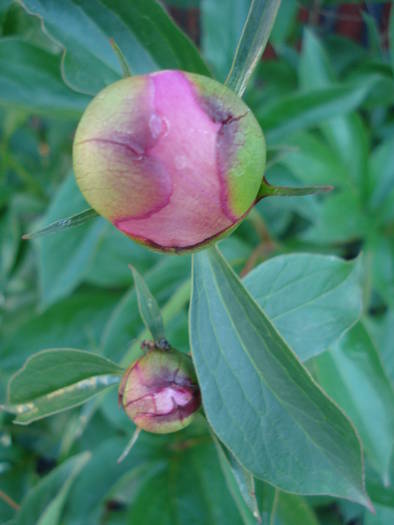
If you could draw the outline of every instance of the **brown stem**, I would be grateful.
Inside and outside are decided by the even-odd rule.
[[[17,511],[20,509],[20,505],[17,503],[9,496],[1,490],[0,491],[0,499],[1,499],[12,508]]]

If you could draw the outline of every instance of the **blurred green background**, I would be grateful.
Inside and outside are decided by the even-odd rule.
[[[66,347],[91,350],[119,361],[143,329],[128,263],[140,270],[162,307],[190,275],[190,257],[159,255],[133,243],[100,218],[83,226],[34,241],[21,241],[22,234],[87,208],[72,176],[71,147],[76,124],[91,95],[121,74],[107,37],[113,36],[137,73],[191,60],[170,30],[163,35],[142,18],[137,28],[126,12],[131,4],[143,6],[143,2],[114,2],[116,14],[104,20],[109,2],[70,1],[52,2],[0,0],[0,403],[5,399],[8,379],[30,355],[45,348]],[[264,200],[232,236],[219,244],[225,256],[242,276],[263,260],[281,253],[303,252],[333,254],[349,259],[361,257],[364,319],[368,332],[367,351],[376,355],[379,373],[361,378],[355,388],[364,389],[364,381],[379,382],[380,374],[394,382],[394,11],[390,2],[283,1],[270,42],[244,97],[265,131],[269,151],[267,177],[274,184],[296,185],[333,184],[336,189],[328,195]],[[97,409],[93,403],[24,427],[12,425],[12,417],[0,411],[0,523],[15,519],[16,511],[26,494],[33,494],[29,512],[41,498],[57,501],[65,516],[60,521],[49,514],[46,523],[82,524],[159,523],[189,523],[243,523],[228,492],[202,420],[178,435],[168,437],[144,436],[136,453],[118,468],[115,461],[132,431],[130,422],[116,406],[116,392],[109,393]],[[199,48],[208,66],[221,82],[226,77],[249,6],[249,0],[167,0],[168,11]],[[394,522],[394,490],[389,473],[384,479],[368,465],[367,482],[378,513],[366,515],[360,506],[328,499],[282,495],[274,523],[285,525],[357,523],[389,525]],[[169,341],[180,350],[188,351],[187,304],[166,322]],[[94,454],[79,476],[77,464],[68,464],[44,485],[47,473],[70,456],[89,450]],[[174,39],[172,51],[151,51],[151,39]],[[34,523],[26,512],[9,523]],[[45,25],[34,15],[46,9]],[[169,501],[176,510],[167,511]],[[197,447],[184,445],[195,440]]]

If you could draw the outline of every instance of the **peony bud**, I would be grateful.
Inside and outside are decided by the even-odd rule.
[[[81,191],[92,207],[129,237],[154,248],[167,251],[178,251],[196,248],[229,232],[236,226],[254,204],[262,180],[265,164],[265,144],[262,132],[255,118],[243,101],[225,86],[209,78],[179,71],[167,71],[127,78],[110,85],[98,94],[85,111],[76,132],[73,150],[74,171]]]
[[[134,421],[137,426],[144,430],[155,433],[168,433],[177,431],[187,426],[192,420],[201,403],[200,394],[191,359],[186,355],[176,351],[165,352],[158,350],[152,350],[138,360],[128,369],[124,375],[119,388],[119,400],[128,416]]]

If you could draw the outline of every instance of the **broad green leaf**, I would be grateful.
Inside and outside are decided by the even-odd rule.
[[[16,373],[10,380],[8,388],[8,402],[7,409],[17,415],[14,423],[27,424],[47,416],[79,405],[105,389],[119,382],[119,377],[122,373],[123,369],[108,359],[92,353],[73,349],[57,349],[55,350],[45,350],[34,355],[28,359],[23,368]]]
[[[78,475],[80,470],[84,467],[90,456],[89,452],[82,455],[82,459],[81,464],[75,468],[58,493],[54,499],[50,503],[45,510],[41,515],[37,525],[55,525],[60,523],[61,518],[65,504],[73,482],[74,482],[74,478]]]
[[[370,84],[352,86],[338,85],[331,87],[300,92],[283,96],[266,107],[256,108],[256,114],[269,142],[282,141],[284,136],[297,130],[318,125],[323,121],[350,111],[358,107],[367,95]]]
[[[272,525],[318,525],[319,522],[315,514],[304,498],[293,494],[286,493],[265,483],[259,483],[258,490],[261,495],[263,503],[263,522]]]
[[[42,49],[20,40],[13,38],[3,38],[0,42],[0,68],[1,72],[0,83],[0,105],[18,108],[43,115],[58,116],[65,118],[77,119],[84,109],[89,101],[89,97],[72,92],[64,83],[60,74],[60,61],[58,56],[53,55]]]
[[[367,35],[368,49],[370,53],[376,56],[383,56],[382,41],[380,31],[380,27],[378,26],[376,18],[372,16],[365,11],[362,11],[362,17],[366,27],[367,31]]]
[[[303,33],[302,52],[298,68],[298,73],[301,89],[305,90],[323,88],[335,83],[336,80],[334,71],[328,56],[325,52],[319,40],[311,29],[305,28]]]
[[[130,286],[130,271],[127,265],[131,264],[145,275],[151,268],[162,260],[160,254],[147,249],[143,246],[134,242],[110,224],[109,222],[104,230],[99,242],[99,246],[95,253],[85,277],[84,280],[97,286],[109,288],[122,288]]]
[[[394,507],[388,507],[379,505],[375,505],[375,514],[369,513],[367,514],[365,520],[365,525],[388,525],[394,521]]]
[[[372,501],[373,501],[382,506],[390,507],[394,510],[394,488],[391,483],[391,486],[385,486],[381,483],[378,483],[369,481],[367,484],[369,493],[370,493]]]
[[[257,477],[285,490],[301,494],[330,494],[353,500],[368,506],[369,502],[364,490],[360,443],[353,427],[347,418],[319,388],[258,305],[239,281],[215,247],[194,255],[193,270],[193,288],[190,316],[190,334],[192,353],[202,394],[203,404],[208,420],[217,435],[243,466]]]
[[[355,192],[347,191],[338,191],[328,196],[321,205],[318,216],[310,228],[300,235],[304,240],[314,243],[318,245],[330,243],[341,243],[353,241],[357,241],[363,238],[370,227],[370,222],[369,218],[366,214],[359,195]],[[346,209],[346,213],[342,212]]]
[[[76,229],[67,230],[52,236],[48,236],[37,240],[39,256],[39,269],[41,292],[41,305],[47,307],[70,293],[81,282],[88,272],[90,264],[98,248],[100,239],[106,227],[105,221],[101,218],[96,218]],[[49,224],[60,218],[74,214],[86,208],[86,203],[77,187],[74,177],[71,173],[61,185],[46,214],[41,221],[43,225]]]
[[[379,236],[371,236],[366,245],[366,253],[369,257],[371,269],[372,282],[374,289],[378,292],[389,307],[394,308],[394,238]]]
[[[378,349],[382,358],[384,365],[385,370],[394,386],[394,352],[392,352],[392,342],[394,339],[394,309],[390,309],[386,312],[382,328],[380,343]]]
[[[343,115],[346,111],[339,112],[333,111],[330,119],[324,121],[321,126],[323,133],[341,158],[347,170],[347,178],[353,181],[358,187],[359,192],[364,185],[365,181],[369,144],[367,131],[358,115],[353,114]],[[335,76],[325,50],[319,40],[311,30],[305,30],[304,35],[299,70],[301,89],[333,89],[338,81]],[[355,97],[360,96],[357,105],[361,103],[374,86],[376,79],[372,78],[368,81],[357,82],[356,87]],[[357,93],[358,89],[366,89],[363,96],[361,92]],[[357,106],[353,106],[349,110],[356,109]]]
[[[247,18],[241,34],[230,70],[226,80],[227,85],[240,96],[242,96],[247,86],[249,80],[265,48],[280,5],[280,0],[252,0]]]
[[[159,306],[156,300],[153,296],[143,278],[135,268],[130,265],[130,268],[132,272],[137,296],[139,312],[142,319],[146,327],[152,335],[154,341],[159,341],[165,338],[165,334],[162,316]]]
[[[261,519],[256,496],[255,487],[255,481],[253,475],[241,465],[229,450],[225,448],[221,442],[212,434],[218,455],[220,464],[229,490],[235,502],[242,517],[244,525],[254,524]]]
[[[290,169],[302,183],[310,185],[315,184],[333,184],[336,188],[345,186],[349,188],[349,182],[344,164],[330,145],[315,133],[306,132],[299,133],[287,142],[291,148],[285,156],[279,161],[284,165]]]
[[[14,265],[18,251],[20,240],[20,226],[18,218],[12,206],[9,206],[9,208],[0,221],[0,291],[3,291],[6,285],[6,280]]]
[[[153,524],[160,525],[187,525],[192,523],[208,525],[241,525],[240,517],[225,484],[213,443],[203,443],[190,447],[180,447],[178,451],[171,456],[167,466],[144,485],[131,506],[126,523],[130,524],[149,525]]]
[[[368,168],[370,203],[369,201],[369,205],[371,212],[378,215],[380,222],[384,224],[394,220],[394,137],[390,137],[381,143],[373,152],[370,156]]]
[[[292,254],[275,257],[261,264],[246,276],[243,281],[246,288],[255,300],[261,307],[296,354],[303,361],[326,350],[330,344],[334,342],[360,318],[362,307],[362,294],[360,282],[360,265],[358,261],[348,262],[336,257],[312,254]]]
[[[75,480],[90,458],[90,454],[86,452],[72,457],[63,463],[40,481],[35,487],[30,490],[24,500],[15,520],[15,525],[30,525],[34,523],[38,525],[59,525],[64,505],[70,489]]]
[[[0,13],[1,13],[7,10],[11,4],[12,4],[13,0],[0,0]]]
[[[46,30],[55,41],[61,44],[64,49],[62,69],[65,81],[75,90],[94,95],[103,88],[121,78],[121,67],[110,43],[112,37],[121,50],[133,74],[141,74],[160,69],[179,69],[209,75],[208,71],[197,50],[189,39],[171,20],[162,6],[154,0],[134,0],[130,3],[119,0],[64,0],[60,3],[56,0],[23,0],[23,4],[28,12],[41,18]]]
[[[218,80],[223,82],[227,75],[231,65],[233,57],[250,5],[250,0],[223,0],[219,2],[216,0],[202,0],[200,5],[201,21],[201,45],[203,54],[208,63],[212,66]]]
[[[341,158],[347,172],[345,180],[349,183],[353,183],[355,190],[365,196],[367,188],[367,170],[369,151],[370,146],[369,141],[369,131],[358,114],[350,113],[345,116],[339,116],[330,120],[322,125],[322,131],[337,156]],[[368,86],[367,82],[360,85]]]
[[[270,41],[275,49],[277,49],[284,44],[297,23],[297,18],[299,6],[297,0],[288,0],[281,2],[280,6],[270,37]]]
[[[102,291],[85,291],[77,293],[51,307],[43,313],[32,313],[27,317],[18,322],[15,319],[2,328],[1,346],[1,359],[2,363],[0,371],[1,382],[8,378],[9,374],[15,372],[32,353],[46,348],[63,347],[85,348],[84,347],[98,348],[100,340],[105,324],[121,297],[120,292]]]
[[[391,455],[393,450],[394,420],[394,414],[392,409],[394,405],[394,395],[389,381],[385,374],[376,349],[372,340],[363,324],[359,322],[328,352],[324,353],[313,361],[312,366],[318,380],[327,393],[342,407],[354,423],[363,442],[366,454],[371,464],[383,478],[387,481]]]
[[[107,513],[106,502],[110,500],[109,494],[125,475],[149,461],[163,460],[163,454],[162,443],[157,436],[141,435],[132,453],[119,465],[117,460],[130,437],[118,438],[112,433],[111,438],[104,440],[100,440],[100,444],[94,449],[91,457],[85,468],[72,487],[70,493],[65,511],[65,525],[96,525],[102,522],[103,516]]]

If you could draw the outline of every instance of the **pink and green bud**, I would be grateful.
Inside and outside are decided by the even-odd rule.
[[[262,132],[255,118],[243,101],[230,90],[214,80],[198,75],[171,70],[123,79],[106,88],[90,103],[79,124],[74,140],[73,157],[76,179],[85,198],[93,208],[131,238],[154,248],[167,251],[178,251],[197,248],[229,232],[239,223],[255,202],[265,167],[265,144]]]
[[[176,351],[165,352],[160,350],[152,350],[138,360],[126,371],[121,382],[119,390],[119,402],[123,407],[126,413],[138,427],[146,431],[156,433],[170,433],[180,430],[190,424],[196,412],[200,408],[201,402],[200,393],[191,359],[189,356]]]

